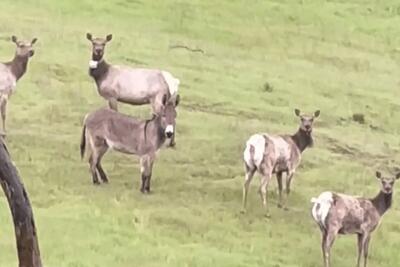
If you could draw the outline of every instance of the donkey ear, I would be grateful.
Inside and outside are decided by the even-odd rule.
[[[86,36],[86,38],[90,41],[92,41],[92,34],[91,33],[87,33]]]
[[[17,43],[17,37],[14,35],[11,36],[11,41],[15,43]]]
[[[400,172],[396,174],[395,178],[398,179],[400,178]]]
[[[167,96],[168,95],[164,94],[162,99],[162,103],[164,107],[165,106],[167,102]]]
[[[295,114],[296,116],[300,116],[300,110],[296,108],[295,110]]]
[[[175,105],[175,107],[179,105],[180,101],[180,95],[178,94],[176,98]]]
[[[106,37],[107,42],[111,41],[112,39],[112,34],[108,34]]]
[[[382,176],[380,171],[376,171],[376,178],[380,179]]]
[[[37,38],[33,38],[31,42],[31,45],[35,44],[37,42]]]
[[[319,117],[320,113],[320,110],[318,110],[314,112],[314,116],[315,118]]]

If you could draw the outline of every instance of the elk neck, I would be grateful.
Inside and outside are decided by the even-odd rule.
[[[29,61],[29,56],[21,56],[16,54],[13,59],[13,60],[5,64],[10,67],[10,69],[16,80],[19,80],[25,73],[27,69],[28,59]]]
[[[309,133],[300,128],[299,128],[297,132],[293,135],[291,137],[293,141],[301,152],[303,152],[307,147],[311,147],[313,144],[313,139],[310,131],[310,133]]]
[[[92,60],[97,62],[97,67],[95,68],[89,68],[89,75],[94,78],[95,82],[96,82],[97,86],[99,86],[101,81],[105,78],[109,70],[110,66],[103,58],[98,59],[100,60],[95,60],[98,58],[94,55],[92,55]]]
[[[392,203],[392,193],[386,194],[388,193],[385,193],[380,190],[376,197],[372,199],[371,200],[371,201],[373,205],[381,216],[391,207]]]

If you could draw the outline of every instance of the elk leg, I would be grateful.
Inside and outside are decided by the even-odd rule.
[[[363,241],[364,241],[363,247],[364,253],[364,267],[368,266],[367,265],[368,253],[370,238],[370,235],[369,234],[365,234],[365,237]]]
[[[267,201],[267,195],[268,185],[270,181],[272,174],[269,170],[266,174],[264,174],[261,180],[260,191],[260,193],[264,209],[265,209],[265,215],[266,217],[270,217],[269,208]]]
[[[283,190],[282,177],[282,172],[278,172],[276,175],[278,184],[279,196],[279,198],[278,207],[281,208],[283,207],[282,190]]]
[[[330,265],[330,251],[336,237],[337,233],[337,231],[329,230],[328,232],[327,230],[325,236],[325,240],[323,240],[323,245],[322,245],[324,260],[324,265],[325,267],[329,267]]]
[[[7,97],[3,95],[0,100],[0,108],[2,120],[3,133],[5,136],[6,130],[6,123],[5,125],[6,117],[6,113],[7,101]]]
[[[246,210],[247,198],[249,187],[250,184],[256,170],[256,168],[251,168],[245,164],[245,173],[246,171],[245,177],[245,181],[243,187],[242,205],[243,207],[242,212],[245,212]]]
[[[108,103],[110,108],[116,111],[118,111],[118,103],[117,99],[113,98],[109,98],[111,99],[108,99]]]
[[[289,172],[287,173],[286,182],[286,191],[287,197],[290,193],[291,189],[290,190],[291,185],[292,177],[293,179],[294,172]]]
[[[364,236],[363,234],[357,234],[357,238],[358,252],[357,263],[357,267],[360,267],[360,263],[361,257],[363,250],[363,244],[364,246],[363,242]]]

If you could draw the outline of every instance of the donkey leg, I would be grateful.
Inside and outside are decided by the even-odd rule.
[[[265,209],[265,215],[266,217],[270,217],[269,208],[269,206],[267,202],[267,195],[268,185],[270,181],[272,174],[270,170],[262,172],[264,173],[261,180],[260,191],[259,189],[261,197],[264,209]]]
[[[98,153],[99,153],[98,157],[98,161],[96,165],[96,167],[101,179],[104,183],[108,183],[109,181],[107,176],[105,172],[102,167],[101,162],[102,159],[105,153],[107,152],[108,148],[105,144],[103,147],[99,148]]]
[[[92,153],[89,157],[90,172],[91,170],[93,184],[98,185],[100,184],[97,173],[96,162],[94,157],[93,152]]]
[[[142,183],[140,191],[143,193],[149,193],[150,191],[150,181],[152,172],[152,168],[153,162],[151,157],[147,155],[145,156],[143,156],[140,160],[141,167],[141,171]]]
[[[247,197],[250,184],[254,175],[256,168],[252,168],[245,164],[245,181],[243,187],[242,206],[242,212],[246,212]]]

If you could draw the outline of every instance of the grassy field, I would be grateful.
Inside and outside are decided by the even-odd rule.
[[[33,205],[43,261],[46,267],[91,267],[222,266],[308,267],[321,266],[320,234],[310,215],[310,198],[325,190],[335,190],[351,194],[374,196],[379,190],[374,175],[376,168],[391,172],[400,162],[399,66],[400,54],[400,4],[394,0],[379,1],[367,0],[260,0],[256,1],[174,0],[163,1],[123,0],[104,1],[86,0],[55,1],[51,0],[1,0],[0,5],[0,60],[5,61],[13,57],[14,45],[7,39],[13,34],[23,38],[39,37],[35,54],[9,105],[7,143],[25,184]],[[111,33],[115,36],[106,49],[106,58],[112,63],[167,69],[180,79],[182,99],[178,119],[177,150],[162,150],[154,170],[153,194],[145,197],[138,191],[140,182],[138,159],[110,152],[103,162],[111,181],[109,185],[97,187],[92,185],[86,162],[79,159],[79,143],[82,119],[85,114],[105,104],[87,73],[91,46],[84,36],[88,30],[96,36]],[[308,113],[321,108],[321,116],[315,126],[315,147],[305,152],[302,164],[295,177],[288,212],[277,209],[276,180],[270,185],[271,219],[264,219],[257,190],[260,179],[254,179],[250,193],[248,214],[240,214],[243,174],[242,153],[246,139],[255,132],[293,133],[299,124],[292,110],[297,107]],[[370,252],[370,267],[396,267],[400,259],[400,193],[395,195],[394,204],[373,236]],[[5,196],[0,194],[0,267],[17,266],[13,228]],[[356,257],[356,236],[338,238],[333,249],[333,266],[354,266]],[[149,107],[133,107],[124,105],[122,112],[144,116],[148,114]],[[168,48],[172,45],[183,45],[204,50],[204,54]],[[360,125],[351,119],[354,113],[364,113],[366,122]]]

